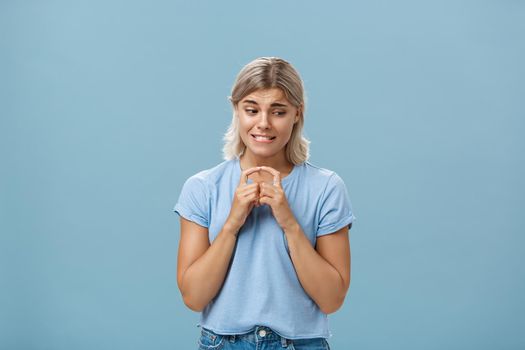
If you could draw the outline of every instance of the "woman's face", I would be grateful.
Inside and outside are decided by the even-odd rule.
[[[284,148],[290,138],[294,125],[299,119],[298,108],[294,107],[286,98],[281,89],[276,88],[257,90],[245,97],[236,105],[236,112],[239,119],[239,128],[240,136],[249,151],[255,155],[261,157],[272,157],[280,152],[284,152]]]

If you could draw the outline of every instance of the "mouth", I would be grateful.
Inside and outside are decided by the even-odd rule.
[[[277,137],[273,136],[267,136],[251,134],[252,138],[257,142],[265,143],[269,143],[273,142],[273,140]]]

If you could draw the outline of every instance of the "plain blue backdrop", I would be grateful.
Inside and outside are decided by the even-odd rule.
[[[179,234],[178,216],[171,211],[186,177],[221,162],[222,137],[232,117],[227,98],[238,70],[258,56],[279,56],[293,63],[304,79],[307,97],[305,134],[311,141],[311,163],[336,171],[345,180],[357,219],[351,231],[352,283],[343,308],[330,316],[332,349],[525,349],[524,183],[525,3],[517,0],[363,1],[316,2],[284,1],[30,1],[1,0],[0,9],[0,349],[196,349],[198,314],[185,307],[176,284],[176,262]]]

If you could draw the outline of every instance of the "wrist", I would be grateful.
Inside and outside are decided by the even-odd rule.
[[[290,222],[283,227],[283,232],[284,230],[285,234],[292,235],[297,233],[300,232],[301,229],[299,223],[295,220],[291,220]]]
[[[239,224],[238,221],[229,217],[225,222],[223,226],[223,230],[230,234],[231,234],[236,237],[237,237],[238,231],[239,231],[242,224]]]

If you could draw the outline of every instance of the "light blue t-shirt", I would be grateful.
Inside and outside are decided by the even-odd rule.
[[[209,329],[219,334],[240,334],[249,332],[257,325],[270,327],[283,337],[290,339],[297,339],[321,337],[327,338],[331,336],[327,316],[302,288],[290,256],[285,234],[273,216],[268,205],[253,208],[239,232],[229,269],[222,287],[216,296],[201,313],[199,326]],[[292,212],[314,248],[317,236],[333,233],[355,220],[344,182],[335,172],[318,167],[307,161],[296,166],[281,182]],[[241,172],[239,158],[221,162],[215,167],[197,173],[186,180],[174,209],[179,215],[200,225],[208,228],[210,243],[216,238],[229,214],[235,190],[239,184]]]

